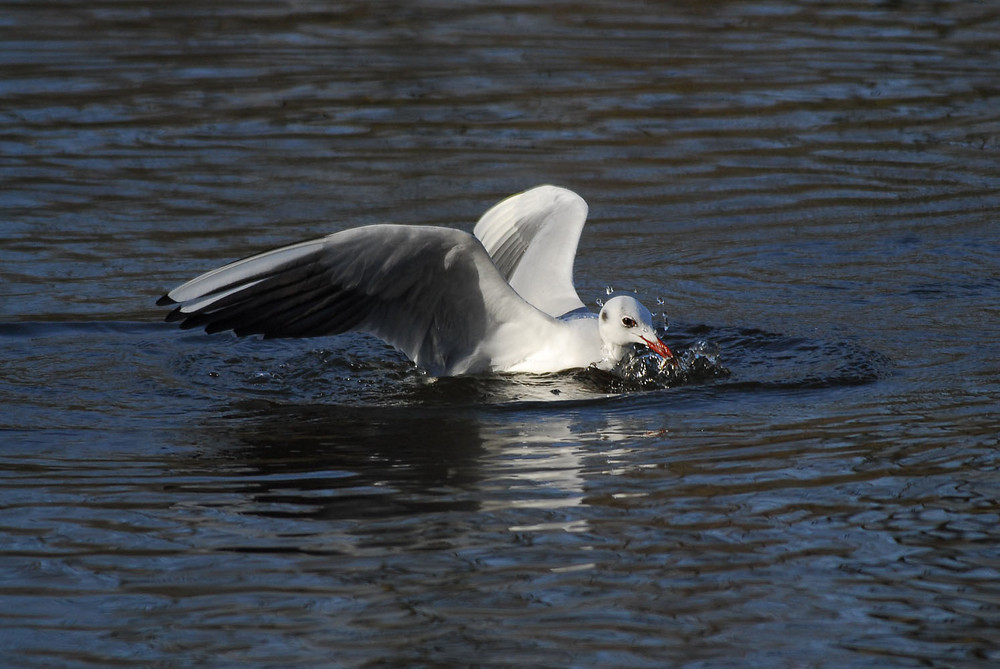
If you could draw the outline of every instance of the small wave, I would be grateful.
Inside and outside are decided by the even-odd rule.
[[[606,393],[620,393],[675,388],[712,383],[719,390],[773,389],[794,390],[856,386],[874,382],[889,374],[892,362],[883,354],[852,342],[817,340],[754,329],[696,325],[682,327],[661,336],[674,349],[676,360],[666,360],[646,349],[636,347],[611,371],[602,371],[594,367],[587,370],[589,380]]]
[[[642,347],[634,349],[609,372],[593,368],[542,375],[490,374],[433,379],[390,348],[365,335],[346,335],[324,341],[322,349],[307,341],[210,339],[203,336],[193,341],[173,342],[181,372],[198,386],[210,386],[217,392],[266,397],[279,402],[307,402],[388,406],[473,406],[606,400],[610,395],[662,390],[672,392],[711,385],[716,393],[752,390],[801,390],[862,385],[885,377],[892,363],[880,353],[850,342],[805,338],[749,328],[680,324],[661,336],[677,355],[669,361]]]

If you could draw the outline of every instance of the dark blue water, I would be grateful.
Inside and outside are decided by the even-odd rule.
[[[1000,411],[1000,227],[1000,8],[990,3],[507,3],[283,3],[0,2],[0,615],[0,665],[15,667],[198,666],[985,667],[1000,662]],[[727,371],[649,387],[621,386],[589,371],[432,380],[382,343],[362,335],[303,341],[265,341],[176,330],[153,303],[168,288],[224,262],[289,242],[373,222],[471,226],[500,198],[540,183],[563,184],[587,198],[592,212],[576,260],[579,294],[594,307],[610,285],[669,315],[666,343],[682,352],[710,340]]]

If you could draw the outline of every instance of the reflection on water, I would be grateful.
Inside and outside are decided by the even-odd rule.
[[[821,3],[779,0],[710,4],[583,1],[570,3],[186,2],[36,0],[4,3],[0,28],[0,568],[0,652],[4,666],[452,666],[711,667],[991,666],[999,662],[997,365],[1000,246],[996,235],[1000,11],[990,3]],[[470,226],[484,209],[502,197],[544,182],[581,192],[592,208],[576,265],[580,295],[596,297],[611,283],[672,315],[668,344],[717,372],[651,388],[617,388],[589,372],[432,380],[376,340],[360,336],[278,342],[178,332],[161,322],[153,300],[182,279],[257,251],[371,222]]]
[[[477,412],[431,411],[402,407],[289,406],[257,402],[228,417],[222,428],[229,439],[238,439],[239,446],[219,452],[217,458],[242,461],[253,468],[251,492],[262,516],[365,519],[443,511],[465,511],[511,507],[554,508],[580,503],[582,495],[581,464],[570,423],[552,416],[526,434],[500,436],[491,431]],[[546,490],[544,501],[525,493],[525,488]]]

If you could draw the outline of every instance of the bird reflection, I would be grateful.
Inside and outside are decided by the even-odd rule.
[[[479,502],[464,493],[481,479],[476,459],[484,450],[475,418],[452,412],[446,415],[413,407],[360,407],[336,405],[287,405],[256,401],[245,403],[231,416],[227,432],[239,445],[225,454],[226,458],[237,458],[253,471],[255,513],[272,517],[351,518],[373,518],[448,510],[470,510],[478,507]]]

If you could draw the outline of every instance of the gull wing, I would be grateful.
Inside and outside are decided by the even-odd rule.
[[[577,294],[573,281],[573,266],[579,240],[588,212],[588,205],[578,194],[566,189],[549,185],[543,185],[510,197],[495,205],[480,218],[474,230],[503,276],[523,299],[554,318],[585,306]]]
[[[391,344],[434,375],[447,375],[489,370],[496,351],[489,351],[489,335],[499,328],[521,330],[527,334],[501,353],[507,357],[519,355],[518,345],[529,346],[534,339],[531,333],[549,332],[555,321],[524,301],[505,281],[478,240],[463,231],[439,227],[383,225],[356,228],[256,255],[208,272],[172,290],[158,301],[159,305],[177,305],[166,320],[181,322],[181,328],[204,327],[208,333],[232,330],[238,335],[260,334],[266,337],[310,337],[354,331],[368,332]]]

